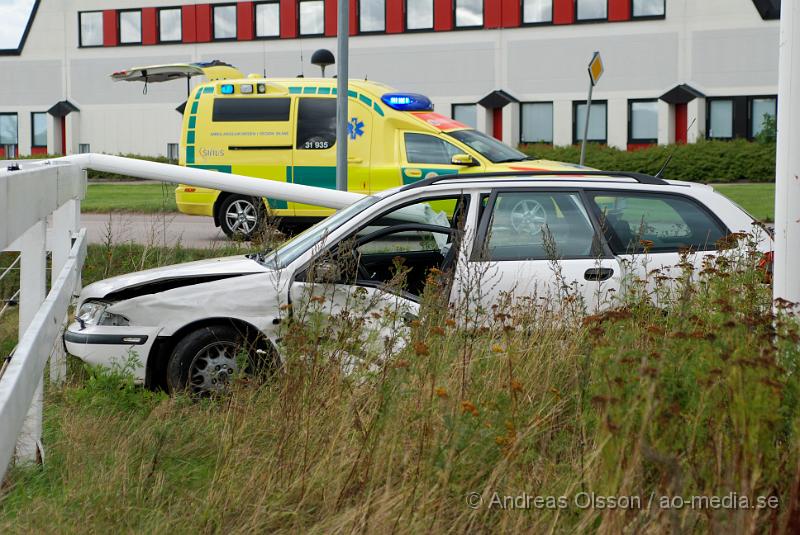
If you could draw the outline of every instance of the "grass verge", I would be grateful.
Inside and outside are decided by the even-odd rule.
[[[774,221],[775,197],[775,183],[770,183],[766,184],[713,184],[715,190],[731,199],[738,204],[758,220],[771,222]]]
[[[168,212],[178,212],[175,200],[174,186],[170,184],[117,184],[109,183],[97,184],[89,182],[86,199],[82,203],[81,208],[83,212],[141,212],[145,213]]]
[[[772,309],[770,290],[747,257],[709,259],[691,282],[686,262],[675,280],[633,281],[622,306],[596,316],[575,316],[528,302],[498,306],[477,329],[458,328],[461,312],[443,305],[434,277],[423,300],[420,318],[409,325],[408,342],[401,350],[374,349],[360,337],[363,315],[342,315],[325,323],[315,314],[287,325],[285,365],[270,381],[241,378],[228,396],[197,400],[154,393],[135,387],[123,370],[107,372],[74,368],[64,390],[48,390],[45,420],[46,466],[13,469],[0,512],[0,532],[294,533],[385,532],[546,532],[565,533],[796,532],[800,389],[798,324]],[[747,498],[754,508],[669,507],[675,497],[732,495]],[[342,348],[367,351],[353,374],[342,374]],[[94,275],[117,269],[113,260],[95,256]],[[607,496],[628,497],[627,506],[608,507]],[[524,496],[554,499],[533,507]],[[661,295],[659,308],[651,304],[652,291]]]

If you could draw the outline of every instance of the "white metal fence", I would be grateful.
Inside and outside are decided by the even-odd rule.
[[[86,252],[85,230],[79,231],[80,202],[86,192],[86,170],[117,173],[135,177],[223,190],[230,192],[341,209],[362,198],[362,194],[267,180],[249,177],[101,154],[81,154],[56,159],[25,162],[21,170],[8,170],[9,162],[0,162],[0,250],[20,251],[19,343],[0,375],[0,482],[15,452],[17,460],[35,460],[43,454],[41,443],[43,390],[43,373],[49,357],[51,383],[60,383],[66,374],[66,360],[61,337],[71,297],[79,289],[81,269]],[[52,251],[52,283],[50,291],[46,296],[47,250]],[[52,227],[46,230],[46,219],[52,215]]]
[[[63,382],[66,371],[66,361],[60,334],[63,328],[72,296],[80,288],[80,275],[86,251],[85,230],[79,230],[80,200],[84,198],[86,189],[85,171],[76,166],[55,162],[48,165],[39,164],[17,170],[9,170],[7,161],[0,168],[0,251],[19,251],[19,336],[16,348],[0,369],[0,482],[14,456],[18,461],[31,461],[41,457],[43,453],[41,446],[43,383],[44,370],[49,358],[51,383]],[[47,251],[51,252],[51,284],[47,293]],[[47,219],[53,223],[47,228]]]

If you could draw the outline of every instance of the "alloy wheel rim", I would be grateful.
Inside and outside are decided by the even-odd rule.
[[[232,342],[220,341],[207,345],[196,354],[192,361],[189,371],[189,384],[194,393],[219,393],[226,389],[232,377],[238,373],[239,367],[235,357],[240,346]]]
[[[234,232],[239,232],[246,235],[250,234],[256,227],[257,221],[257,213],[256,208],[252,202],[244,200],[235,200],[228,208],[225,215],[229,228]]]

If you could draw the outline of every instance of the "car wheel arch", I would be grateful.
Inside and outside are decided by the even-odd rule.
[[[151,388],[157,388],[166,390],[166,367],[173,350],[178,342],[188,334],[204,327],[221,325],[231,326],[244,333],[248,341],[263,345],[263,349],[270,351],[275,355],[279,355],[278,349],[268,335],[251,323],[239,318],[225,317],[220,316],[200,319],[186,324],[182,326],[169,335],[162,335],[158,337],[151,348],[146,364],[145,375],[145,385]]]

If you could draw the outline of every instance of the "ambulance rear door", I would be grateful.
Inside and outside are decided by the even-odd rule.
[[[302,96],[297,97],[296,130],[293,164],[293,183],[336,189],[336,96]],[[350,98],[348,104],[348,191],[369,194],[371,132],[373,121],[371,109],[355,99]],[[319,208],[308,205],[297,204],[297,215],[315,215]]]

